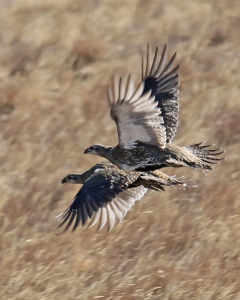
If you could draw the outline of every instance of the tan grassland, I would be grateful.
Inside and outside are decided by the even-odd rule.
[[[195,299],[207,300],[222,299],[240,299],[240,98],[239,66],[240,62],[240,29],[239,0],[186,1],[101,0],[0,0],[0,193],[0,299],[50,299],[162,299],[166,300]],[[198,187],[181,190],[174,188],[161,193],[151,192],[141,201],[137,203],[121,225],[109,233],[79,228],[76,232],[63,233],[57,227],[55,216],[70,204],[80,186],[60,185],[61,178],[71,172],[82,172],[102,159],[97,157],[83,155],[83,150],[93,143],[113,145],[117,142],[116,128],[109,116],[105,90],[111,76],[115,72],[124,76],[130,72],[140,76],[140,57],[147,43],[163,45],[167,41],[171,53],[177,50],[181,76],[180,97],[180,126],[174,142],[179,145],[187,145],[204,140],[221,146],[227,150],[227,160],[205,176],[200,172],[187,169],[181,170],[165,170],[170,174],[182,175],[197,182]]]

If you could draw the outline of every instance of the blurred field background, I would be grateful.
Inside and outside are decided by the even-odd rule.
[[[240,126],[239,78],[240,50],[239,30],[240,26],[239,0],[186,1],[163,1],[125,0],[119,1],[41,0],[0,0],[0,189],[1,193],[0,210],[0,299],[172,299],[240,299],[240,156],[239,152]],[[228,159],[207,175],[191,170],[166,170],[167,173],[192,178],[198,183],[198,187],[184,190],[170,189],[163,193],[151,192],[141,201],[137,203],[122,224],[109,233],[79,228],[75,233],[68,232],[63,234],[57,228],[55,216],[69,205],[80,186],[60,185],[61,178],[71,172],[82,172],[103,159],[93,156],[83,156],[83,150],[94,142],[113,146],[117,141],[116,127],[109,116],[105,90],[112,73],[125,75],[131,72],[140,76],[140,56],[145,49],[147,42],[154,45],[168,43],[170,54],[177,50],[177,60],[180,64],[180,126],[174,142],[179,145],[186,145],[205,140],[210,143],[214,143],[226,149]]]

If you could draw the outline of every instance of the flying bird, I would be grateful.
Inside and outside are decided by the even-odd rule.
[[[127,171],[120,169],[115,165],[108,162],[102,162],[94,166],[83,174],[70,174],[63,178],[62,183],[84,184],[75,197],[73,202],[67,210],[56,217],[61,221],[60,227],[66,224],[65,231],[73,224],[72,230],[75,230],[79,224],[91,226],[97,224],[100,231],[107,224],[108,230],[112,229],[116,222],[121,222],[124,217],[134,204],[144,196],[148,189],[159,191],[164,190],[164,186],[174,186],[176,185],[185,186],[187,182],[174,176],[169,176],[157,170],[152,172]]]
[[[223,158],[219,157],[224,151],[213,146],[200,143],[182,147],[171,144],[177,130],[179,115],[179,90],[178,73],[179,65],[174,66],[176,52],[167,63],[167,59],[166,44],[161,55],[157,46],[153,58],[148,45],[146,60],[142,56],[142,80],[136,88],[132,76],[124,77],[123,78],[115,76],[108,88],[108,99],[111,117],[115,122],[117,127],[119,144],[113,147],[100,145],[93,145],[87,148],[84,152],[102,156],[120,168],[126,170],[148,171],[170,166],[173,167],[191,167],[195,169],[210,170],[216,164],[220,162]]]

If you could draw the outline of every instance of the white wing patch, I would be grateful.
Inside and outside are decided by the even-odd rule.
[[[107,225],[109,232],[117,222],[120,223],[135,203],[137,201],[141,199],[147,191],[147,187],[139,186],[133,188],[127,189],[122,192],[110,202],[103,207],[96,211],[92,217],[88,225],[90,227],[94,226],[94,225],[98,224],[98,230],[100,230],[106,225]]]
[[[144,84],[142,82],[135,90],[134,85],[134,80],[130,75],[128,78],[114,77],[113,81],[108,90],[108,99],[111,110],[111,116],[116,123],[118,131],[119,143],[128,144],[138,140],[144,143],[155,145],[161,147],[165,147],[166,139],[166,131],[163,125],[163,119],[160,115],[159,108],[154,96],[151,97],[151,90],[143,95]]]
[[[103,169],[99,168],[96,169],[92,172],[95,173],[103,172]]]

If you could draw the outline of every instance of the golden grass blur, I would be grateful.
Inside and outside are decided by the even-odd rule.
[[[127,299],[240,299],[240,189],[239,182],[240,168],[239,141],[240,137],[239,70],[240,59],[239,52],[239,1],[225,1],[147,1],[137,0],[112,1],[48,0],[44,1],[2,0],[0,4],[0,171],[1,200],[0,205],[0,247],[1,251],[0,270],[0,299]],[[205,140],[227,149],[227,159],[206,176],[199,172],[188,170],[167,170],[169,174],[183,175],[198,182],[198,188],[185,190],[171,189],[161,193],[151,192],[141,201],[137,203],[120,226],[109,233],[97,233],[93,230],[79,228],[74,234],[70,232],[62,234],[57,228],[55,216],[69,205],[80,186],[61,185],[60,180],[70,172],[82,172],[102,159],[94,156],[83,156],[83,150],[94,142],[113,146],[117,140],[115,124],[110,120],[105,92],[107,83],[114,72],[123,75],[131,72],[140,76],[140,55],[148,42],[162,46],[167,41],[171,53],[178,51],[177,60],[180,64],[180,126],[174,143],[181,145],[186,145]]]

